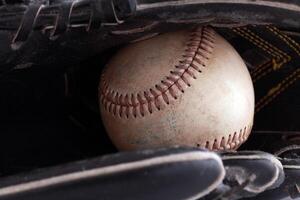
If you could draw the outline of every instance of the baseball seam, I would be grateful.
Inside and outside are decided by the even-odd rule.
[[[163,109],[165,106],[170,104],[170,99],[176,100],[180,94],[184,93],[186,88],[191,87],[191,80],[197,79],[196,74],[202,73],[202,69],[206,67],[212,55],[215,41],[215,33],[210,27],[200,27],[191,32],[191,33],[185,48],[182,58],[179,62],[173,69],[170,74],[153,87],[150,88],[146,91],[128,94],[122,94],[109,87],[109,85],[105,78],[105,70],[102,74],[99,87],[100,102],[105,110],[113,115],[113,116],[127,119],[131,117],[135,118],[144,117],[148,114],[152,114],[155,110],[159,111]],[[211,150],[215,150],[234,149],[238,147],[248,138],[251,129],[251,125],[243,127],[240,130],[228,135],[228,137],[223,136],[221,139],[214,138],[216,139],[201,144],[197,143],[196,147],[204,147]]]
[[[140,117],[144,117],[147,113],[152,114],[155,110],[159,111],[164,108],[165,105],[169,105],[172,98],[176,100],[180,93],[184,93],[186,87],[191,87],[191,79],[197,79],[196,72],[201,73],[201,68],[206,67],[212,53],[214,45],[214,33],[212,29],[206,27],[202,28],[200,27],[191,33],[190,38],[187,43],[182,58],[170,73],[162,80],[154,86],[145,91],[129,94],[122,94],[110,88],[105,78],[105,71],[102,75],[99,90],[100,100],[106,111],[107,111],[114,115],[123,118],[128,118],[132,116],[135,118]]]
[[[197,147],[203,147],[210,150],[216,150],[214,149],[221,150],[232,149],[236,149],[242,144],[246,141],[249,136],[250,132],[252,128],[252,125],[248,125],[250,126],[245,126],[244,128],[239,130],[239,132],[234,132],[233,134],[229,134],[227,139],[223,136],[220,140],[216,139],[211,141],[206,141],[205,145],[203,146],[199,144],[197,144]]]

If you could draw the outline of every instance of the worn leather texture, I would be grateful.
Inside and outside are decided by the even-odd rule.
[[[100,106],[103,122],[110,137],[119,149],[135,149],[150,148],[174,145],[179,145],[199,147],[205,147],[209,149],[234,149],[241,145],[247,138],[251,130],[254,111],[254,93],[251,78],[244,63],[232,46],[210,28],[205,27],[197,29],[166,34],[128,46],[117,53],[108,64],[102,75],[99,88]]]
[[[206,195],[220,185],[225,175],[225,171],[220,157],[212,152],[195,149],[174,148],[170,149],[149,150],[125,153],[121,153],[99,157],[93,159],[70,163],[69,164],[5,178],[0,180],[0,199],[3,200],[76,200],[115,200],[122,199],[126,200],[139,199],[145,200],[160,199],[170,199],[174,200],[191,199],[197,199]]]
[[[275,24],[281,27],[287,27],[293,29],[299,28],[299,14],[300,7],[298,1],[224,1],[215,0],[203,1],[135,0],[83,0],[79,1],[71,0],[1,0],[0,5],[1,16],[0,25],[0,73],[17,68],[26,68],[44,65],[51,66],[59,64],[62,68],[67,65],[73,65],[93,55],[100,53],[109,48],[152,35],[174,30],[196,24],[211,24],[219,27],[238,26],[250,24]]]

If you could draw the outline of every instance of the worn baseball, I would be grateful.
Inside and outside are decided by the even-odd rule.
[[[213,30],[207,27],[199,27],[195,29],[164,34],[144,41],[132,44],[122,49],[112,58],[103,71],[99,87],[99,103],[103,123],[111,139],[119,150],[128,150],[163,147],[176,145],[202,147],[212,150],[235,149],[241,145],[248,137],[251,131],[254,114],[254,94],[253,85],[248,70],[240,56],[230,44]]]

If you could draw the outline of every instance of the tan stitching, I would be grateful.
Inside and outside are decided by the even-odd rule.
[[[259,65],[251,72],[251,76],[253,77],[259,75],[260,72],[264,70],[264,69],[269,67],[270,66],[272,62],[270,58],[270,61],[268,58],[268,60]]]
[[[294,72],[287,77],[281,82],[270,90],[267,95],[260,99],[256,106],[255,112],[257,112],[259,111],[268,104],[276,97],[288,88],[300,78],[300,69],[296,69]]]
[[[267,65],[264,66],[266,67],[262,67],[262,70],[258,71],[258,73],[252,75],[252,78],[254,83],[256,82],[265,76],[272,72],[279,70],[285,63],[279,63],[275,60],[277,59],[272,58]]]
[[[257,81],[271,72],[280,69],[283,65],[287,63],[291,60],[291,56],[274,46],[257,35],[250,30],[246,27],[242,27],[244,28],[236,28],[232,29],[233,31],[251,42],[272,56],[272,58],[271,63],[268,64],[259,68],[253,72],[252,77],[254,82],[256,82]]]
[[[268,29],[282,40],[292,49],[300,56],[300,50],[299,52],[300,46],[300,45],[291,38],[282,33],[282,32],[275,27],[272,27],[268,26],[267,29]]]
[[[196,73],[202,73],[201,68],[206,67],[214,48],[215,34],[213,30],[207,27],[200,27],[191,33],[190,38],[187,43],[184,54],[178,64],[173,69],[168,76],[167,76],[153,87],[148,90],[140,92],[128,94],[121,94],[110,88],[109,85],[105,79],[105,73],[102,74],[99,90],[100,97],[100,101],[104,108],[106,110],[115,116],[118,116],[122,118],[129,118],[129,116],[138,117],[144,117],[148,111],[151,115],[155,110],[159,111],[169,104],[171,98],[177,99],[180,93],[185,93],[184,85],[191,87],[191,79],[197,79]]]
[[[249,30],[249,29],[245,27],[243,28],[237,28],[233,29],[233,31],[246,39],[266,52],[270,55],[271,55],[273,59],[275,59],[276,62],[279,69],[282,65],[283,65],[291,60],[291,55],[290,57],[287,53],[280,50],[276,47],[275,47],[268,42],[263,39],[254,33]]]
[[[254,76],[252,77],[253,81],[253,83],[257,82],[259,80],[263,77],[272,72],[273,70],[273,68],[266,68],[262,73],[256,76]]]
[[[232,30],[246,39],[247,39],[260,48],[272,56],[272,58],[269,63],[264,64],[256,70],[251,73],[254,83],[271,72],[279,69],[285,64],[291,61],[291,56],[285,52],[282,51],[265,41],[254,33],[253,33],[245,27],[246,28],[236,28]],[[259,100],[255,106],[255,112],[257,113],[267,105],[272,102],[275,98],[287,89],[294,83],[299,79],[298,69],[291,74],[291,75],[287,77],[280,83],[274,87],[270,89],[270,91],[264,97]],[[284,34],[279,30],[275,27],[268,26],[267,29],[270,31],[283,41],[292,49],[299,55],[300,51],[299,50],[300,45],[291,38],[285,34]]]
[[[250,31],[247,27],[242,27],[244,28],[236,28],[232,30],[250,41],[254,44],[262,49],[268,53],[273,57],[282,59],[283,62],[287,62],[287,61],[291,60],[291,57],[286,53],[282,51],[268,42],[258,36],[254,33]]]

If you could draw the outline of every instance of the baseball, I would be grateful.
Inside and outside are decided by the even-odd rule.
[[[236,149],[247,139],[251,131],[254,114],[254,90],[248,70],[240,56],[228,42],[209,27],[200,27],[193,29],[163,34],[153,38],[129,45],[118,52],[109,62],[102,73],[99,88],[99,103],[103,123],[111,139],[118,149],[127,150],[164,147],[177,145],[201,147],[213,150]]]

